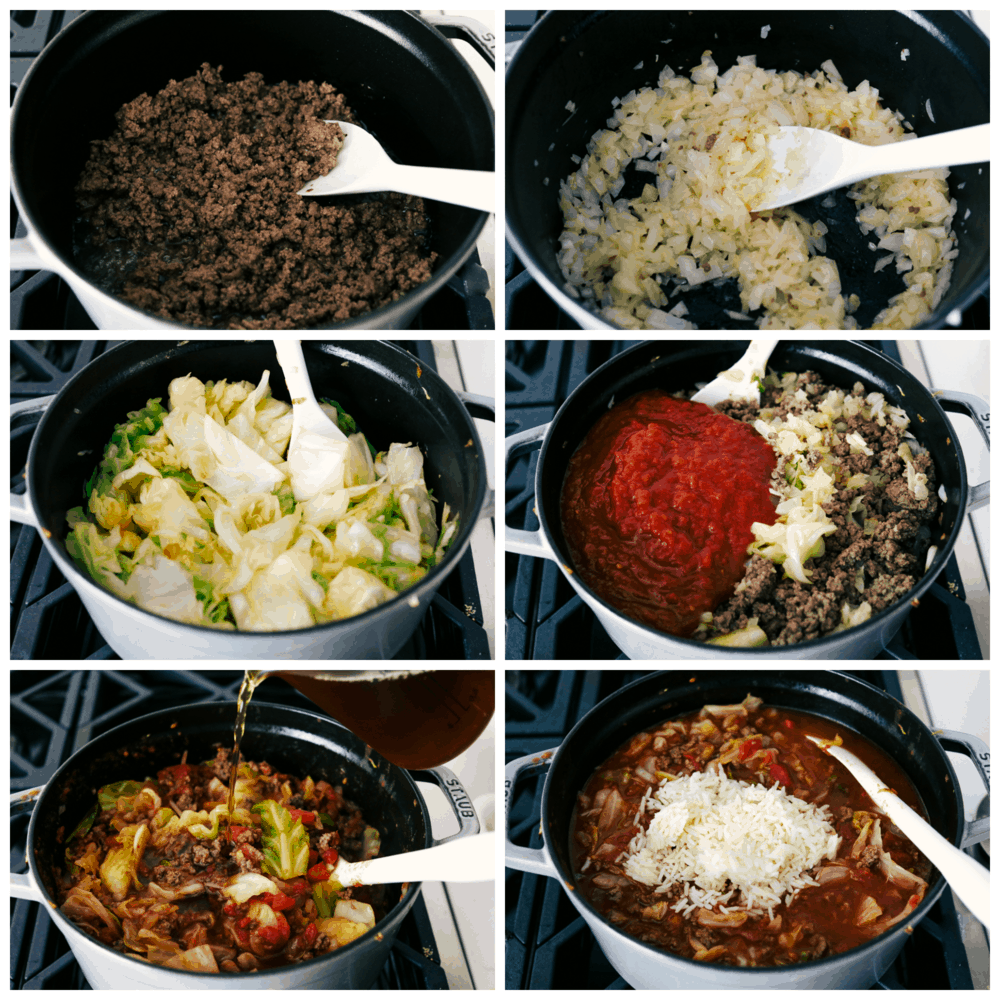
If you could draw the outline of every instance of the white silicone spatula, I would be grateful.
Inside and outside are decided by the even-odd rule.
[[[427,881],[471,882],[492,880],[495,876],[495,832],[486,832],[427,849],[354,863],[339,860],[332,876],[344,886]]]
[[[338,155],[337,164],[331,172],[310,182],[297,193],[304,196],[366,193],[388,191],[414,195],[493,213],[495,200],[495,176],[493,172],[403,165],[393,161],[374,137],[360,126],[338,121],[345,134],[345,141]]]
[[[323,493],[343,489],[348,444],[347,437],[321,408],[314,395],[308,375],[301,344],[299,340],[275,340],[274,345],[291,397],[293,409],[293,425],[286,459],[290,468],[290,480],[296,501],[304,501]]]
[[[767,362],[778,341],[774,340],[754,339],[738,362],[730,369],[721,373],[693,396],[691,400],[713,406],[727,399],[731,399],[756,403],[760,403],[760,382],[766,371]]]
[[[889,818],[934,865],[977,919],[989,930],[990,926],[989,870],[950,843],[924,819],[900,798],[858,757],[841,746],[830,745],[827,740],[808,735],[808,739],[822,748],[846,767],[870,797],[877,808]]]
[[[820,129],[797,126],[784,126],[768,140],[768,147],[774,157],[776,178],[754,210],[758,212],[791,204],[864,179],[880,175],[990,161],[989,123],[940,134],[876,146],[869,146]]]

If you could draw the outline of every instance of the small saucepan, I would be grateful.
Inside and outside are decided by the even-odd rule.
[[[395,901],[375,929],[336,951],[303,963],[249,973],[204,974],[166,968],[133,958],[91,938],[58,910],[52,870],[63,863],[63,837],[92,806],[96,788],[125,779],[138,780],[179,762],[184,751],[194,761],[214,758],[216,745],[231,746],[235,704],[214,702],[149,714],[106,732],[75,753],[39,792],[28,830],[27,852],[29,874],[11,876],[11,895],[41,902],[64,935],[90,984],[96,989],[366,989],[372,985],[386,960],[402,922],[415,901],[421,883],[389,887],[388,899]],[[478,833],[480,825],[467,793],[453,773],[443,766],[426,771],[406,771],[388,762],[336,722],[308,711],[252,701],[240,753],[246,760],[265,761],[280,771],[344,786],[369,823],[379,830],[383,856],[419,850]],[[460,832],[439,842],[432,837],[429,812],[414,779],[439,785],[460,824]]]
[[[913,434],[934,460],[942,503],[932,527],[932,544],[938,547],[931,566],[911,591],[863,624],[835,634],[787,646],[750,649],[727,648],[669,635],[628,618],[601,598],[575,573],[560,521],[560,497],[569,459],[598,418],[614,403],[646,389],[688,390],[732,367],[746,349],[747,341],[660,341],[637,345],[612,358],[579,385],[549,423],[506,438],[506,463],[541,440],[535,484],[535,505],[541,527],[536,532],[505,528],[506,550],[556,561],[572,587],[591,608],[614,642],[632,658],[698,659],[713,658],[861,658],[874,656],[889,642],[948,561],[965,514],[988,502],[989,483],[969,487],[961,448],[944,410],[970,415],[988,444],[989,406],[979,398],[963,393],[927,390],[913,374],[869,346],[852,342],[781,342],[771,356],[769,367],[775,371],[816,372],[829,384],[848,390],[859,381],[908,413]]]
[[[794,671],[784,672],[688,671],[681,673],[654,673],[626,686],[597,705],[580,720],[557,748],[511,761],[506,767],[507,835],[505,866],[558,879],[573,906],[580,912],[611,964],[636,989],[865,989],[890,966],[916,924],[928,914],[947,884],[938,876],[910,918],[860,947],[812,962],[783,967],[740,968],[686,959],[623,933],[577,891],[570,857],[571,819],[576,799],[596,768],[633,735],[666,720],[699,710],[704,705],[738,703],[749,693],[763,699],[766,705],[811,713],[865,737],[897,763],[911,781],[934,828],[956,846],[966,847],[989,837],[989,819],[967,823],[961,793],[945,750],[967,754],[975,763],[988,789],[989,748],[974,736],[948,731],[930,731],[911,711],[884,692],[850,675],[832,672]],[[510,840],[509,800],[518,779],[540,773],[545,774],[541,797],[542,848],[538,849],[517,845]]]

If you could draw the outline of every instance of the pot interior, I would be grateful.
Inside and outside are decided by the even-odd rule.
[[[234,81],[255,70],[269,82],[312,80],[328,82],[345,94],[352,109],[394,157],[416,165],[493,170],[493,124],[490,103],[455,48],[416,16],[405,11],[172,11],[90,12],[66,28],[35,63],[12,123],[13,171],[32,224],[69,265],[73,264],[72,221],[78,215],[72,191],[87,159],[90,141],[107,138],[114,129],[116,111],[126,102],[194,74],[203,62],[222,67],[225,80]],[[470,209],[428,201],[432,249],[441,254],[438,270],[471,246],[485,216]]]
[[[281,771],[344,787],[346,797],[360,806],[367,822],[379,829],[384,856],[427,848],[431,840],[429,819],[421,796],[407,773],[366,748],[362,740],[331,720],[306,711],[253,701],[249,708],[240,758],[267,763]],[[115,781],[153,777],[159,769],[178,763],[185,752],[192,763],[214,758],[217,747],[231,748],[236,703],[199,704],[146,716],[105,733],[67,761],[52,778],[32,817],[33,836],[31,846],[34,868],[49,894],[54,897],[51,868],[62,863],[63,846],[57,839],[59,829],[69,833],[93,803],[97,788]],[[398,885],[386,889],[387,911],[401,897]]]
[[[29,457],[29,492],[41,527],[60,540],[67,534],[66,511],[84,503],[83,486],[101,457],[116,423],[122,422],[128,412],[143,407],[149,398],[167,399],[170,380],[191,373],[202,380],[259,381],[264,370],[269,370],[273,395],[288,402],[289,397],[271,340],[251,341],[127,342],[104,354],[71,381],[47,411],[35,433]],[[395,345],[375,342],[323,343],[304,341],[304,351],[316,398],[333,397],[351,414],[377,450],[387,449],[393,441],[418,443],[425,456],[424,477],[437,501],[439,518],[444,501],[460,515],[459,532],[448,552],[460,553],[475,524],[486,490],[485,466],[473,423],[452,390],[430,369],[422,369],[417,358]]]
[[[816,671],[788,671],[749,673],[738,671],[683,671],[651,674],[623,688],[593,708],[571,731],[557,752],[545,784],[542,805],[542,820],[546,845],[566,885],[575,885],[570,859],[571,819],[577,796],[597,768],[633,735],[656,724],[700,709],[705,704],[739,703],[748,693],[763,698],[765,705],[807,712],[833,722],[864,737],[895,760],[913,783],[931,825],[953,844],[960,844],[964,827],[964,812],[955,774],[945,753],[925,725],[904,706],[882,691],[848,674]],[[922,908],[925,913],[946,884],[935,870]],[[576,904],[585,906],[594,920],[604,920],[583,896],[577,896]]]
[[[507,220],[518,247],[552,283],[550,290],[563,288],[564,279],[555,259],[563,224],[558,195],[560,181],[578,168],[569,157],[582,156],[593,133],[607,128],[613,100],[637,88],[654,86],[665,64],[688,76],[707,48],[722,72],[735,64],[737,56],[756,54],[758,67],[810,74],[831,58],[851,90],[867,79],[880,91],[882,106],[901,111],[920,137],[989,121],[989,44],[969,21],[952,11],[779,11],[727,10],[722,18],[715,10],[550,11],[529,33],[507,75]],[[959,207],[954,222],[960,249],[948,294],[923,326],[937,326],[946,314],[977,296],[989,281],[989,164],[955,166],[948,183]],[[856,317],[864,328],[904,285],[893,267],[873,273],[873,256],[854,219],[854,205],[840,191],[828,238],[829,254],[839,265],[845,295],[855,291],[863,301]],[[735,280],[718,287],[704,286],[682,296],[695,322],[705,329],[733,329],[725,309],[741,311]],[[811,221],[830,214],[808,201],[803,214]],[[630,190],[628,170],[622,197],[637,197],[643,189]],[[760,37],[763,25],[771,25],[765,40]]]
[[[539,521],[564,565],[573,565],[560,521],[560,496],[569,460],[592,426],[609,407],[651,387],[670,391],[689,390],[731,367],[745,352],[748,341],[659,341],[639,345],[611,359],[582,383],[561,408],[551,426],[539,457],[536,498]],[[938,551],[931,569],[914,590],[924,590],[949,557],[964,511],[968,485],[959,444],[945,415],[926,388],[910,373],[867,345],[840,341],[804,343],[781,341],[771,356],[769,367],[775,371],[817,372],[827,383],[849,391],[857,380],[869,391],[880,391],[891,404],[904,408],[911,420],[911,430],[935,461],[938,487],[943,486],[946,498],[933,525]]]

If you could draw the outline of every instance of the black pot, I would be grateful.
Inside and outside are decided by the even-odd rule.
[[[29,825],[27,850],[31,881],[19,876],[20,896],[32,887],[68,941],[89,982],[96,988],[128,989],[292,989],[317,988],[366,989],[376,980],[405,916],[414,903],[421,884],[385,887],[390,909],[375,930],[328,955],[291,966],[245,974],[204,974],[163,968],[124,955],[86,935],[57,910],[51,869],[64,863],[60,830],[71,829],[93,803],[96,788],[114,781],[141,778],[179,761],[185,750],[192,761],[214,758],[217,745],[231,746],[234,706],[230,703],[205,703],[146,715],[107,732],[90,742],[62,765],[40,794]],[[456,838],[478,833],[479,823],[459,782],[448,769],[408,772],[386,761],[338,723],[308,711],[254,701],[249,708],[241,755],[246,759],[266,762],[288,773],[345,786],[347,796],[361,807],[366,820],[380,831],[383,857],[434,846],[428,812],[413,779],[435,782],[444,790],[462,827]]]
[[[952,843],[961,847],[975,841],[968,835],[960,789],[944,749],[965,753],[976,761],[988,788],[988,748],[975,738],[952,732],[932,733],[913,713],[882,691],[846,674],[806,671],[748,673],[735,671],[654,673],[624,687],[594,707],[554,750],[508,763],[505,779],[508,797],[518,775],[547,770],[541,801],[541,828],[545,848],[536,851],[507,843],[506,866],[558,878],[575,908],[581,913],[612,965],[635,988],[754,989],[867,988],[886,970],[902,947],[911,927],[926,916],[946,885],[936,872],[925,897],[910,919],[868,943],[845,953],[796,966],[748,969],[705,963],[683,958],[622,933],[577,891],[570,859],[571,818],[577,795],[597,768],[632,735],[668,719],[698,710],[705,704],[737,703],[750,693],[763,698],[766,705],[809,712],[865,737],[898,763],[914,785],[932,826]],[[974,840],[987,835],[979,827]]]
[[[961,448],[943,410],[966,413],[974,418],[988,443],[988,406],[965,393],[930,392],[907,370],[865,344],[837,341],[806,343],[782,341],[772,354],[768,367],[777,371],[815,371],[830,384],[849,390],[859,380],[868,390],[881,392],[889,403],[904,408],[911,420],[910,430],[934,459],[942,503],[932,527],[932,544],[939,548],[929,569],[909,593],[861,625],[836,634],[788,646],[751,649],[726,648],[668,635],[627,618],[591,590],[574,571],[560,521],[560,496],[569,460],[591,427],[612,403],[647,389],[686,390],[733,366],[746,350],[747,341],[661,341],[638,345],[612,358],[579,385],[562,406],[552,422],[506,439],[508,460],[531,443],[542,439],[536,474],[535,502],[541,528],[537,533],[506,529],[506,549],[556,560],[576,592],[591,607],[613,640],[632,658],[857,658],[874,656],[894,637],[911,607],[915,607],[949,559],[966,511],[988,501],[980,485],[972,505]]]
[[[159,92],[168,81],[192,75],[204,61],[223,66],[227,79],[240,79],[249,71],[261,72],[268,83],[316,79],[330,83],[347,95],[353,111],[397,159],[412,165],[494,170],[494,125],[491,104],[468,65],[443,34],[462,37],[476,45],[492,66],[492,52],[474,32],[448,24],[437,30],[410,11],[176,11],[86,12],[58,34],[33,64],[17,93],[11,120],[12,187],[39,261],[19,265],[54,268],[68,281],[101,328],[134,329],[154,324],[153,317],[98,290],[75,262],[73,249],[74,187],[89,154],[89,142],[112,134],[116,110],[140,94]],[[488,214],[428,200],[431,233],[430,248],[440,254],[432,279],[396,302],[336,327],[403,328],[423,303],[449,280],[471,253]],[[155,326],[183,328],[156,317]]]
[[[550,11],[527,34],[506,73],[506,213],[509,236],[517,254],[548,295],[586,329],[612,328],[563,291],[564,280],[555,258],[563,225],[558,199],[559,182],[577,168],[569,157],[582,154],[594,131],[606,129],[613,98],[654,83],[665,64],[686,75],[708,48],[721,70],[734,64],[738,55],[756,54],[759,67],[810,73],[831,58],[851,89],[867,79],[879,90],[883,106],[900,110],[921,137],[989,121],[989,41],[962,13],[947,11],[747,11],[681,10]],[[948,182],[959,207],[954,223],[960,247],[949,292],[920,328],[939,328],[950,311],[964,308],[988,287],[990,234],[989,163],[955,167]],[[854,203],[839,195],[828,239],[829,255],[838,262],[845,293],[857,292],[863,301],[856,317],[860,327],[869,326],[876,313],[905,286],[893,268],[873,273],[874,259],[854,219]],[[734,329],[734,322],[724,310],[741,310],[733,281],[718,288],[704,286],[683,298],[701,329]],[[811,221],[820,217],[820,209],[807,201],[800,207]],[[771,30],[762,40],[761,27],[770,24]],[[569,100],[577,106],[574,114],[565,109]],[[935,121],[927,114],[929,100]]]
[[[74,586],[107,642],[123,657],[302,658],[367,658],[392,656],[413,633],[438,587],[462,556],[488,494],[485,464],[471,415],[492,419],[492,412],[479,397],[461,399],[434,371],[422,368],[417,358],[395,345],[379,342],[303,343],[309,375],[316,394],[338,399],[378,450],[396,441],[418,442],[425,456],[424,477],[440,506],[445,502],[460,516],[459,531],[443,559],[417,585],[383,605],[350,619],[280,634],[225,632],[162,618],[137,607],[101,588],[76,566],[65,551],[66,511],[82,503],[82,487],[99,459],[116,423],[151,398],[166,398],[170,380],[190,373],[203,380],[258,380],[269,369],[272,394],[289,401],[272,340],[248,341],[126,342],[104,353],[70,380],[56,397],[27,405],[48,407],[34,434],[28,455],[27,508],[12,508],[12,517],[36,525],[61,572]]]

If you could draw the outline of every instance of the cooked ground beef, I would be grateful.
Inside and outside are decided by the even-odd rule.
[[[82,265],[102,287],[140,309],[193,326],[238,329],[289,329],[344,321],[394,301],[430,278],[436,254],[426,249],[427,223],[421,198],[392,193],[324,198],[301,198],[296,191],[333,168],[344,137],[339,127],[326,120],[356,122],[343,96],[327,83],[266,84],[261,73],[249,73],[239,82],[224,83],[220,69],[205,63],[193,77],[168,83],[157,95],[142,94],[116,112],[117,129],[108,139],[94,141],[75,193],[88,230]]]
[[[787,578],[773,562],[757,554],[750,558],[745,576],[732,598],[715,611],[709,629],[695,637],[707,639],[743,628],[755,617],[772,645],[787,645],[827,635],[842,623],[841,610],[846,601],[854,608],[867,600],[874,613],[886,608],[908,592],[921,577],[930,540],[929,524],[938,513],[936,473],[929,455],[914,455],[914,468],[927,476],[928,498],[918,501],[908,486],[903,459],[897,453],[906,433],[888,421],[885,427],[858,414],[845,419],[846,429],[832,452],[849,475],[877,472],[888,480],[879,485],[869,481],[858,489],[837,488],[833,499],[822,507],[838,529],[825,537],[825,555],[807,561],[812,581],[808,584]],[[833,389],[813,373],[800,374],[792,391],[783,392],[769,385],[762,394],[760,409],[782,418],[811,409]],[[753,423],[760,411],[750,403],[724,402],[716,408],[738,420]],[[859,433],[873,454],[852,454],[845,435]],[[865,523],[849,507],[859,497],[866,511]],[[868,393],[859,382],[850,395],[862,398]],[[806,399],[793,398],[800,388]],[[780,461],[775,478],[783,475]]]

